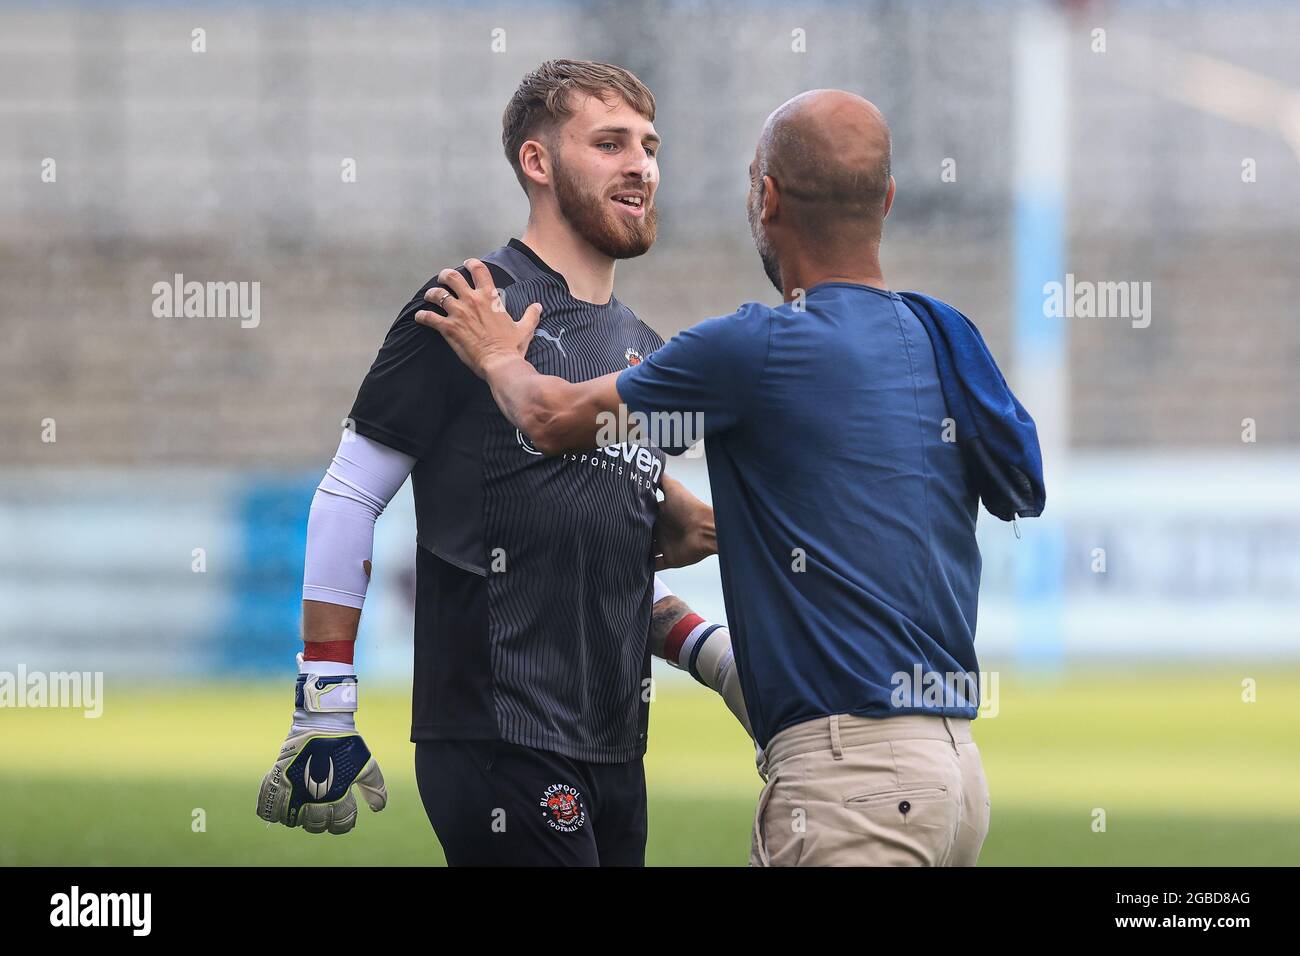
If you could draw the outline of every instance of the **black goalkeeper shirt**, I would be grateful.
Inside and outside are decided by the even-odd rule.
[[[659,449],[622,445],[545,458],[499,412],[486,385],[462,364],[439,333],[414,321],[436,279],[427,281],[395,319],[349,413],[358,433],[417,458],[412,478],[417,519],[417,568],[412,739],[498,739],[599,763],[635,760],[645,752],[650,661],[647,642],[653,591],[652,533],[664,458]],[[573,298],[564,279],[519,240],[482,257],[516,321],[531,302],[542,302],[543,314],[526,358],[542,373],[579,382],[624,369],[663,345],[662,339],[615,298],[600,306]]]

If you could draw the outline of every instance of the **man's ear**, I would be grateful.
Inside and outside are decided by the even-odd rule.
[[[545,145],[538,140],[527,140],[521,145],[519,155],[519,163],[525,177],[531,182],[541,186],[550,186],[550,179],[551,159]]]
[[[896,184],[892,174],[889,179],[889,184],[886,197],[882,219],[888,216],[894,200]]]
[[[780,202],[779,189],[775,180],[769,175],[764,175],[763,180],[763,190],[761,222],[766,224],[778,214]]]

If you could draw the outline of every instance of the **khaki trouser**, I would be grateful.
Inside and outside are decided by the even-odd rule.
[[[766,749],[765,771],[768,781],[758,800],[750,859],[750,866],[974,866],[988,830],[990,810],[987,784],[976,744],[971,739],[969,719],[907,714],[884,719],[836,715],[798,724],[775,734]]]

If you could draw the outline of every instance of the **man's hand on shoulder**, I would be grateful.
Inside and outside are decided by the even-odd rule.
[[[444,311],[446,316],[430,309],[415,312],[415,320],[440,332],[461,360],[479,377],[486,379],[488,366],[496,359],[522,357],[526,352],[541,315],[541,304],[532,303],[517,323],[509,314],[486,265],[476,258],[465,262],[473,279],[473,287],[456,269],[444,269],[438,275],[438,285],[425,292],[426,301]]]

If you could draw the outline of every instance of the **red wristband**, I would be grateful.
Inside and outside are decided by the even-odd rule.
[[[704,622],[703,618],[693,613],[689,613],[674,625],[665,639],[664,650],[664,658],[675,664],[679,663],[679,653],[686,639],[694,628]]]
[[[355,641],[346,640],[317,642],[313,641],[304,642],[304,660],[324,660],[352,664],[354,659]]]

